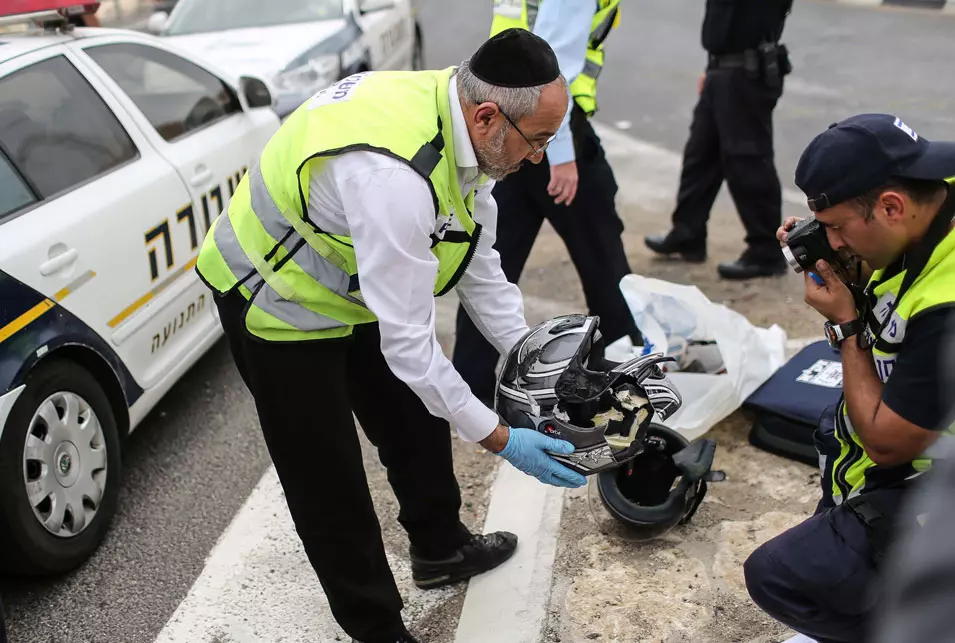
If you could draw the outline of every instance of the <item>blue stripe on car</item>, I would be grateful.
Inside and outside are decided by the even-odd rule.
[[[143,391],[119,357],[106,341],[77,317],[62,306],[53,303],[53,307],[34,319],[0,344],[0,394],[21,385],[29,372],[41,359],[45,359],[61,350],[76,349],[90,351],[108,366],[121,389],[127,408],[141,398]],[[0,328],[6,326],[48,298],[5,272],[0,271]]]

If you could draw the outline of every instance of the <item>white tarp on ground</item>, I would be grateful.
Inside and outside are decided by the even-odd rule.
[[[725,371],[718,373],[704,372],[670,371],[668,375],[677,387],[683,399],[682,408],[664,423],[692,440],[701,435],[741,406],[744,400],[785,363],[786,333],[776,324],[767,329],[754,326],[742,315],[721,304],[712,303],[698,288],[632,274],[621,279],[620,287],[638,325],[648,342],[645,351],[666,353],[677,358],[680,367],[689,367],[694,347],[700,347],[704,362],[712,362],[713,347],[697,343],[715,340]],[[606,349],[608,359],[625,359],[633,349],[628,344],[630,338],[623,338]]]

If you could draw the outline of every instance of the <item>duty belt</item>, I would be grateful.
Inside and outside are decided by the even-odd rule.
[[[754,49],[750,49],[742,52],[717,55],[711,54],[708,55],[708,69],[727,68],[744,68],[748,67],[754,69],[758,68],[758,52]]]

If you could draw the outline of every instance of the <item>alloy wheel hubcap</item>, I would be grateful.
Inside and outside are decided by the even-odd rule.
[[[63,391],[53,394],[40,404],[29,424],[23,454],[23,471],[26,494],[35,517],[48,532],[59,537],[73,537],[84,531],[98,511],[105,491],[107,468],[107,452],[101,424],[91,406],[81,397],[73,392]]]

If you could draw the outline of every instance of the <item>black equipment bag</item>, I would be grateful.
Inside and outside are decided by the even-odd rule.
[[[818,465],[818,457],[813,440],[813,431],[822,423],[833,424],[834,412],[842,394],[842,371],[840,354],[822,340],[807,346],[795,355],[745,400],[742,407],[754,413],[755,419],[749,435],[749,442],[757,447],[787,458],[813,465]]]

